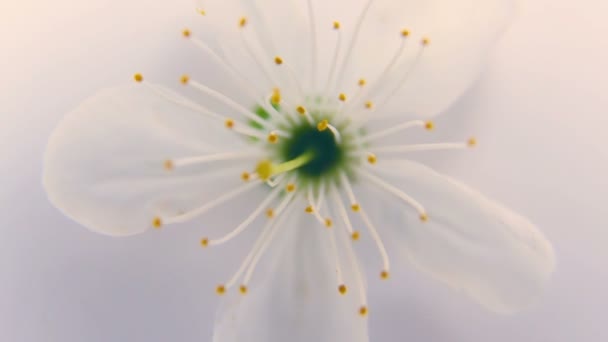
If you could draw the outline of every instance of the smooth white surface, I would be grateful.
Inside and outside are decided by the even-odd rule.
[[[3,224],[0,242],[0,341],[208,341],[216,303],[212,289],[238,266],[236,259],[222,250],[201,251],[197,243],[204,229],[197,227],[160,232],[127,239],[113,239],[95,235],[66,219],[47,202],[41,184],[42,154],[48,135],[62,116],[98,88],[128,81],[134,71],[142,71],[175,82],[173,75],[204,69],[202,56],[194,54],[178,37],[180,28],[191,23],[188,0],[158,6],[146,1],[101,1],[77,2],[64,0],[51,3],[0,3],[0,45],[2,49],[0,93],[2,176],[0,181]],[[436,139],[447,140],[475,134],[482,145],[472,153],[442,153],[428,157],[433,166],[475,187],[531,218],[555,244],[558,269],[543,299],[535,308],[515,316],[504,317],[487,313],[471,301],[412,270],[396,271],[389,283],[370,278],[372,341],[559,341],[600,341],[608,338],[604,325],[608,283],[606,268],[608,235],[603,209],[608,188],[608,154],[605,150],[608,100],[604,86],[608,76],[607,5],[602,1],[530,0],[522,15],[499,45],[489,67],[479,84],[444,117],[437,120]]]

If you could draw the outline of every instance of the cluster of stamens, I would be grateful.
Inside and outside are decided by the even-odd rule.
[[[239,160],[252,162],[253,168],[241,173],[240,177],[244,184],[193,210],[170,217],[153,217],[152,226],[157,229],[166,224],[186,222],[257,187],[266,186],[270,193],[241,224],[223,237],[212,239],[205,237],[200,240],[201,247],[219,246],[240,235],[264,212],[268,220],[254,246],[232,278],[215,289],[221,296],[235,286],[243,296],[249,292],[249,283],[260,259],[292,210],[303,210],[329,231],[330,246],[337,272],[337,289],[339,294],[348,295],[349,289],[342,279],[342,266],[336,250],[336,227],[343,227],[351,241],[359,241],[362,236],[359,230],[355,230],[350,215],[356,215],[377,247],[383,262],[380,278],[386,281],[390,276],[390,261],[378,230],[358,200],[351,183],[355,181],[367,182],[390,194],[417,212],[421,222],[425,223],[431,219],[424,206],[406,193],[374,174],[374,168],[379,168],[379,156],[391,155],[417,151],[457,149],[475,146],[477,142],[473,139],[460,143],[377,146],[377,140],[415,128],[431,131],[435,128],[433,122],[420,120],[408,121],[365,135],[360,134],[360,129],[378,113],[398,89],[393,89],[387,97],[377,102],[372,99],[365,99],[367,87],[373,87],[394,72],[405,50],[407,40],[411,39],[412,33],[406,29],[401,31],[402,44],[374,83],[362,77],[357,81],[358,92],[352,97],[343,92],[337,91],[336,86],[344,76],[344,72],[357,38],[356,34],[348,46],[340,68],[338,62],[342,47],[341,23],[335,20],[330,27],[337,33],[336,48],[321,103],[294,102],[295,95],[283,94],[279,87],[274,87],[255,105],[268,116],[263,117],[226,96],[186,75],[180,77],[179,82],[223,103],[237,117],[226,117],[195,102],[174,96],[160,87],[146,82],[141,74],[134,75],[135,82],[144,84],[167,100],[211,118],[240,137],[250,139],[251,144],[260,146],[260,153],[240,152],[229,152],[163,160],[162,167],[169,173],[188,166]],[[330,134],[333,139],[332,146],[341,153],[342,162],[328,160],[333,165],[321,165],[318,150],[303,148],[303,152],[287,159],[299,131],[305,131],[313,137],[315,128],[318,134]],[[190,30],[184,29],[181,34],[200,48],[240,84],[244,91],[255,94],[257,88],[246,79],[203,41],[196,38]],[[351,254],[350,261],[357,274],[356,281],[361,303],[359,314],[365,317],[368,313],[367,301],[363,290],[363,282],[355,256]],[[304,88],[288,61],[281,56],[274,56],[271,61],[291,78],[302,92]],[[411,62],[410,69],[414,69],[431,41],[425,37],[420,40],[418,56]],[[323,171],[316,175],[305,174],[304,169],[316,162]],[[238,19],[238,28],[243,32],[250,24],[246,16]],[[306,201],[305,208],[294,208],[293,204],[298,196]],[[316,70],[316,42],[312,47],[312,71]],[[251,58],[262,64],[262,58],[249,49]],[[248,47],[252,42],[242,33],[243,43]],[[408,70],[399,86],[407,81]],[[327,105],[330,109],[318,109],[322,105]],[[348,199],[348,205],[344,205],[343,196]],[[365,17],[368,5],[360,18]],[[361,18],[356,33],[363,23]]]

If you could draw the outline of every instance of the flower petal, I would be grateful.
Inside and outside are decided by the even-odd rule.
[[[402,39],[400,32],[405,29],[410,31],[405,52],[394,69],[381,81],[380,86],[368,99],[380,104],[395,89],[400,89],[383,110],[397,114],[414,113],[418,116],[429,116],[439,114],[455,101],[476,79],[483,68],[490,48],[514,17],[517,2],[513,0],[404,0],[400,1],[376,0],[372,5],[360,31],[358,40],[351,56],[352,62],[345,78],[344,91],[356,87],[356,80],[361,77],[368,78],[371,87],[399,49]],[[428,36],[430,43],[424,50],[418,62],[414,61],[421,50],[421,39]],[[405,79],[402,87],[396,88]]]
[[[154,217],[172,215],[195,208],[227,188],[238,184],[241,170],[211,174],[207,163],[205,169],[195,165],[172,170],[165,169],[165,162],[171,158],[192,157],[229,150],[236,151],[243,146],[242,140],[222,128],[223,123],[209,119],[201,114],[174,104],[144,85],[137,84],[104,90],[87,100],[64,118],[52,135],[47,147],[44,170],[44,184],[51,202],[71,218],[97,232],[112,235],[129,235],[142,232],[153,226]]]
[[[214,342],[281,342],[285,341],[302,342],[332,342],[339,341],[368,342],[367,327],[367,320],[358,313],[362,288],[353,288],[345,295],[339,295],[336,280],[336,270],[328,245],[329,231],[315,223],[309,216],[310,222],[290,217],[288,223],[278,227],[280,232],[264,260],[269,262],[267,269],[255,273],[260,277],[254,277],[254,285],[245,297],[237,293],[224,298],[215,327]],[[346,282],[352,283],[353,271],[352,267],[343,267]],[[340,241],[339,248],[351,248],[344,234]]]
[[[461,289],[485,306],[494,311],[508,313],[525,307],[533,302],[555,267],[554,249],[533,224],[526,219],[484,197],[477,192],[454,180],[439,174],[427,167],[410,161],[379,162],[380,176],[423,205],[429,217],[428,222],[421,222],[419,214],[391,195],[385,194],[391,198],[390,202],[382,201],[385,208],[377,213],[384,219],[385,231],[389,232],[390,240],[399,245],[402,255],[423,270],[452,286]]]

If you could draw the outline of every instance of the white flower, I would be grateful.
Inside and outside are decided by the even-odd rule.
[[[234,86],[223,92],[209,86],[210,81],[183,75],[180,83],[199,92],[200,96],[183,97],[136,74],[135,84],[102,91],[67,115],[51,137],[46,154],[44,181],[50,200],[68,216],[97,232],[120,237],[193,220],[220,206],[229,206],[242,223],[218,236],[201,238],[203,248],[227,244],[246,230],[261,227],[258,238],[232,278],[218,286],[218,293],[227,295],[215,329],[214,341],[367,341],[367,306],[364,275],[352,247],[352,240],[372,239],[382,260],[377,271],[381,279],[388,279],[391,266],[389,255],[405,259],[444,282],[463,291],[491,310],[510,313],[527,305],[536,297],[555,265],[552,247],[530,222],[458,182],[406,158],[410,152],[443,149],[465,149],[475,145],[474,139],[438,144],[405,144],[407,134],[434,128],[425,118],[443,111],[473,82],[482,66],[486,51],[505,27],[515,8],[512,0],[351,1],[219,0],[206,3],[202,19],[218,39],[203,40],[187,29],[182,34],[203,51]],[[386,251],[387,238],[399,249]]]

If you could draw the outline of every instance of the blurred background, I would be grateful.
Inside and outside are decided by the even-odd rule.
[[[196,20],[191,1],[97,0],[14,1],[0,0],[0,309],[0,341],[32,342],[161,341],[210,341],[216,299],[212,291],[222,273],[213,260],[235,258],[225,250],[202,253],[198,245],[200,230],[171,230],[125,239],[112,239],[93,234],[62,216],[48,203],[40,183],[43,153],[47,137],[64,114],[101,87],[128,82],[135,71],[162,70],[157,76],[175,82],[175,76],[192,69],[205,71],[205,59],[186,47],[178,32]],[[604,214],[608,188],[608,94],[608,20],[608,3],[600,0],[528,0],[519,19],[497,47],[487,71],[471,91],[437,121],[437,136],[447,139],[475,134],[482,145],[473,153],[449,153],[429,162],[441,171],[458,178],[532,218],[555,245],[559,266],[541,301],[535,307],[515,316],[499,316],[486,312],[471,301],[412,270],[399,270],[390,283],[370,282],[372,341],[505,341],[608,341],[605,309],[608,305],[608,227]]]

